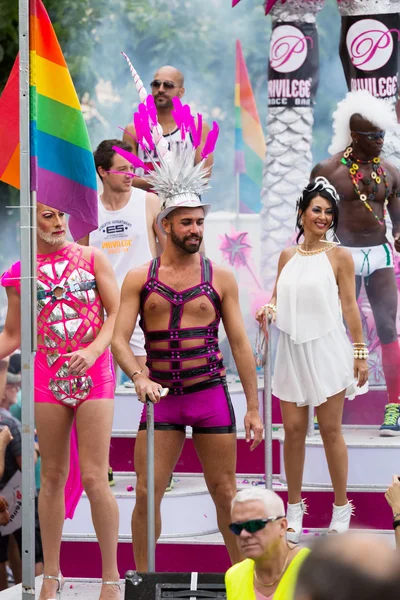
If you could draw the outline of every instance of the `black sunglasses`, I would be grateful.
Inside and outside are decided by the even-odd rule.
[[[373,132],[369,132],[355,131],[355,133],[366,136],[368,140],[372,140],[371,141],[380,139],[380,138],[384,139],[385,135],[386,132],[382,130],[381,131]]]
[[[158,89],[162,86],[160,85],[164,85],[164,88],[168,90],[171,90],[178,86],[172,82],[171,81],[167,81],[153,80],[150,85],[151,85],[152,88]]]
[[[242,522],[231,523],[229,526],[230,529],[234,535],[239,536],[243,530],[247,531],[249,533],[255,533],[260,530],[264,529],[269,522],[273,522],[286,517],[280,516],[276,517],[261,519],[255,519]]]

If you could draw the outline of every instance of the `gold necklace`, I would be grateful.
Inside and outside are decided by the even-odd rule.
[[[299,246],[296,247],[296,252],[303,256],[307,256],[314,255],[328,251],[337,245],[332,243],[317,249],[313,250],[305,250]]]
[[[289,550],[282,570],[278,578],[271,583],[264,583],[258,579],[256,572],[256,567],[254,570],[254,578],[256,582],[260,585],[264,587],[272,587],[278,582],[279,582],[286,568],[288,562],[290,550]]]

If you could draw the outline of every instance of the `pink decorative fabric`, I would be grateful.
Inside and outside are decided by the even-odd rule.
[[[95,286],[93,254],[89,261],[84,258],[82,247],[75,244],[70,244],[64,248],[53,253],[37,256],[37,279],[38,351],[35,363],[35,401],[44,399],[47,393],[50,402],[63,403],[74,408],[89,397],[91,389],[97,384],[95,372],[92,377],[83,376],[78,378],[68,375],[68,359],[64,355],[86,346],[98,335],[103,323],[103,309],[101,301]],[[65,488],[65,502],[66,518],[72,518],[83,490],[80,476],[77,435],[75,425],[71,433],[70,468],[69,475]],[[0,284],[5,287],[14,286],[20,294],[21,282],[21,265],[18,261],[1,277]],[[114,387],[112,367],[107,378],[107,392],[102,398],[110,397],[110,384],[112,392]],[[91,369],[95,371],[98,361],[99,380],[104,381],[104,373],[99,372],[100,364],[105,362],[99,359]]]

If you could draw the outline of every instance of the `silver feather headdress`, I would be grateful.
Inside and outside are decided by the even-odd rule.
[[[162,201],[161,211],[157,219],[159,227],[163,218],[175,208],[184,207],[194,208],[203,207],[206,216],[212,206],[208,204],[203,204],[200,197],[209,187],[208,182],[210,169],[205,167],[206,158],[214,151],[219,132],[218,124],[213,121],[213,126],[207,137],[201,152],[201,161],[195,166],[196,149],[202,144],[202,115],[198,113],[196,121],[188,105],[183,105],[177,96],[172,99],[174,106],[172,114],[177,125],[181,132],[181,143],[176,145],[170,150],[157,117],[157,112],[153,97],[147,93],[141,80],[126,54],[122,53],[127,61],[141,101],[133,117],[136,134],[135,138],[152,164],[154,170],[150,170],[137,156],[118,147],[114,147],[115,151],[129,161],[133,166],[142,168],[146,174],[144,178],[151,184],[152,188]],[[155,150],[158,155],[155,159],[152,153]],[[192,143],[188,143],[189,135]]]

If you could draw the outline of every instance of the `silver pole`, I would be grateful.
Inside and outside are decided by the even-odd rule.
[[[30,127],[29,92],[29,0],[19,0],[19,11],[20,95],[19,101],[20,115],[20,167],[21,179],[20,183],[21,271],[21,352],[22,378],[22,546],[22,600],[30,600],[35,597],[35,552],[34,504],[35,496],[34,457],[34,424],[33,391],[34,384],[33,369],[33,357],[36,341],[36,320],[34,299],[36,292],[36,248],[35,213],[36,197],[30,191]]]
[[[148,556],[148,572],[155,572],[155,497],[154,474],[154,405],[150,400],[146,400],[147,427],[147,534],[148,538],[147,542]]]
[[[264,393],[263,397],[264,401],[264,417],[265,439],[264,449],[265,455],[265,488],[272,490],[272,472],[273,468],[272,453],[272,382],[271,378],[272,364],[272,356],[271,341],[270,337],[271,333],[271,325],[270,314],[266,320],[267,324],[268,339],[266,341],[266,359],[264,367]]]

